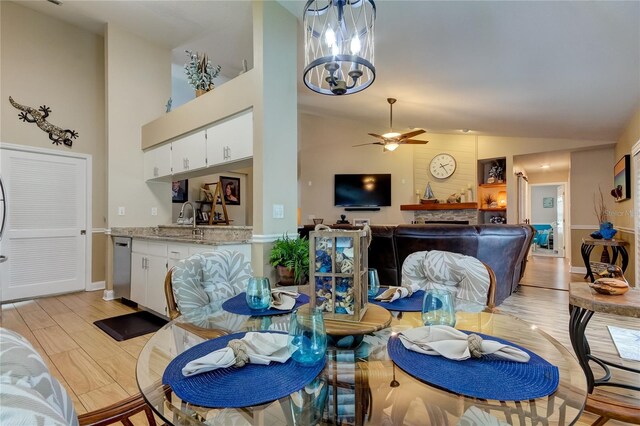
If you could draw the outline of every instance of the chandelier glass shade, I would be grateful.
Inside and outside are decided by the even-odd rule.
[[[303,20],[305,35],[305,65],[303,77],[305,85],[315,92],[328,95],[340,95],[356,93],[365,89],[372,84],[375,79],[374,54],[374,26],[376,14],[376,7],[373,0],[308,0],[305,6]]]

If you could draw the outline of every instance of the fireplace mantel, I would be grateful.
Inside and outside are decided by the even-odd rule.
[[[421,204],[401,205],[400,208],[403,211],[412,211],[435,210],[469,210],[471,209],[476,210],[478,207],[477,202],[470,202],[468,203],[441,203]]]

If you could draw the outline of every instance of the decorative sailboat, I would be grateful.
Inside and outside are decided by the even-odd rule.
[[[423,196],[421,200],[421,204],[425,204],[436,203],[439,201],[435,198],[435,196],[430,185],[430,182],[428,182]]]

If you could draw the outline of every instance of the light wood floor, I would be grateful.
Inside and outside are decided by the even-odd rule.
[[[117,302],[101,300],[102,292],[72,294],[2,305],[0,312],[0,325],[18,332],[27,338],[42,355],[49,365],[52,372],[71,394],[78,412],[92,411],[136,393],[135,366],[138,354],[150,335],[140,337],[121,342],[116,342],[92,324],[96,320],[132,312],[132,309]],[[528,265],[519,291],[511,296],[499,307],[500,311],[515,315],[537,326],[555,338],[572,351],[568,333],[568,292],[564,290],[570,280],[581,281],[583,276],[569,274],[565,259],[535,257]],[[588,335],[593,352],[617,360],[617,354],[605,325],[618,325],[623,327],[640,329],[640,320],[599,314],[595,314],[589,326]],[[580,419],[579,425],[591,424],[596,417],[586,412]],[[624,364],[640,368],[640,363],[620,361]],[[630,381],[639,379],[628,376],[621,378]],[[611,426],[625,424],[618,422],[608,422]]]

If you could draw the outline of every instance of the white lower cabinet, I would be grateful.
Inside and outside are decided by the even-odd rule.
[[[167,244],[134,239],[132,247],[131,280],[131,300],[162,315],[166,315],[166,302],[164,292],[164,281],[167,270]]]
[[[213,245],[197,244],[163,243],[134,238],[132,246],[131,273],[131,300],[144,307],[163,315],[167,316],[166,299],[164,288],[164,283],[167,271],[177,264],[179,260],[186,258],[193,254],[221,250],[232,250],[242,252],[249,262],[251,258],[251,243]]]

